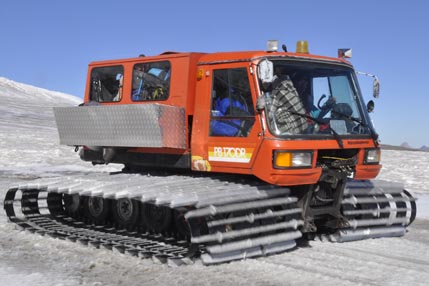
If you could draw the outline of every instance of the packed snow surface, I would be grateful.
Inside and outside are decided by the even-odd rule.
[[[308,247],[301,247],[282,254],[207,267],[198,262],[194,265],[175,268],[105,250],[95,249],[75,243],[54,239],[16,230],[13,224],[8,223],[4,212],[0,210],[0,285],[213,285],[420,285],[427,285],[429,275],[429,152],[393,151],[383,151],[383,166],[379,179],[401,182],[419,199],[417,219],[404,237],[376,239],[346,243],[333,243],[313,240]],[[9,186],[18,183],[28,183],[40,177],[56,177],[68,174],[79,174],[95,172],[108,172],[120,170],[121,166],[95,166],[81,161],[71,147],[58,145],[58,137],[51,107],[78,105],[82,100],[72,96],[17,83],[0,77],[0,203],[3,204],[3,198]]]

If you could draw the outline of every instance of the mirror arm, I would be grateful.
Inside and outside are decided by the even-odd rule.
[[[378,98],[379,97],[380,87],[380,82],[377,76],[373,74],[363,72],[355,71],[356,74],[367,76],[374,78],[373,85],[373,96],[374,98]]]

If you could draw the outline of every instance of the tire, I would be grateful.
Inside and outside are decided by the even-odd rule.
[[[81,207],[81,203],[80,198],[78,194],[68,195],[70,194],[64,194],[63,197],[64,209],[66,213],[72,216],[76,215],[78,214]]]
[[[88,197],[84,199],[84,206],[86,217],[93,223],[97,225],[100,225],[105,224],[110,208],[110,201],[106,199],[99,197]]]
[[[132,199],[126,198],[122,198],[117,200],[113,201],[112,206],[112,212],[115,223],[121,228],[131,228],[135,226],[139,216],[140,204],[138,201]]]

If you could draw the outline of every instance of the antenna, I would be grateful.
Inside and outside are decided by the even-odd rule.
[[[287,46],[284,44],[282,44],[282,48],[284,52],[287,52]]]

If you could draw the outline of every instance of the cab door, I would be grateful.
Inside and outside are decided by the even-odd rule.
[[[197,85],[197,94],[195,104],[196,128],[193,129],[192,148],[192,169],[197,170],[240,173],[251,173],[251,168],[260,140],[261,128],[259,120],[257,120],[255,108],[256,93],[249,67],[242,64],[215,66],[207,66],[204,73],[206,76],[201,83]]]

